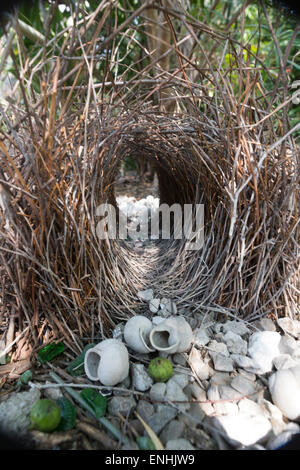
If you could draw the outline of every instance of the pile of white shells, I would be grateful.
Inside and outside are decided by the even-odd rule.
[[[268,318],[251,323],[236,319],[218,322],[204,314],[198,327],[187,317],[178,313],[176,303],[170,299],[155,297],[152,288],[138,292],[138,297],[145,302],[146,314],[132,317],[127,323],[118,325],[113,332],[113,339],[105,341],[119,343],[124,348],[120,356],[124,363],[124,374],[119,381],[122,390],[128,392],[112,391],[114,395],[110,400],[109,411],[113,417],[121,413],[130,417],[134,408],[158,435],[167,449],[187,450],[209,448],[234,449],[277,449],[289,440],[294,433],[300,432],[298,422],[300,415],[300,322],[289,318],[279,319],[276,324]],[[147,372],[147,364],[155,356],[167,357],[173,364],[174,374],[166,383],[154,382]],[[93,348],[86,354],[86,373],[93,380],[97,380],[96,371],[93,377],[89,374],[89,356],[93,357]],[[112,360],[107,359],[108,369],[113,374]],[[131,425],[136,426],[138,432],[138,421],[131,418]],[[119,364],[115,351],[113,364]],[[139,398],[143,391],[143,400]],[[137,396],[134,391],[141,392]]]

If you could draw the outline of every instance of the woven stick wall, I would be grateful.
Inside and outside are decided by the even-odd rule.
[[[251,52],[250,45],[237,43],[226,33],[216,32],[193,18],[174,1],[165,7],[148,0],[135,10],[121,11],[125,19],[117,29],[111,22],[118,8],[115,4],[100,3],[94,15],[86,15],[82,3],[73,14],[73,24],[54,38],[46,38],[33,59],[21,61],[15,97],[7,108],[0,108],[3,120],[0,145],[1,161],[1,237],[0,241],[2,310],[9,312],[13,306],[18,313],[20,331],[29,324],[28,334],[37,342],[47,332],[75,343],[85,336],[93,337],[100,332],[105,335],[114,324],[141,311],[143,307],[136,296],[138,290],[152,286],[157,294],[175,299],[181,313],[192,316],[194,312],[214,312],[218,315],[233,315],[251,320],[266,315],[295,317],[299,311],[299,155],[288,120],[287,113],[291,98],[283,75],[274,81],[274,92],[268,94],[264,89],[261,72],[268,73],[262,61]],[[205,246],[197,251],[187,251],[184,240],[162,240],[142,257],[122,240],[100,241],[97,236],[97,207],[104,202],[115,202],[114,183],[121,160],[128,155],[146,156],[154,162],[158,172],[161,202],[185,204],[203,203],[205,208]],[[147,34],[148,9],[154,4],[170,32],[170,45],[164,55],[170,55],[171,70],[163,70],[160,62],[140,39]],[[133,54],[137,65],[133,72],[120,55],[122,42],[129,37],[129,47],[123,54]],[[225,72],[219,60],[229,51],[235,59],[230,70]],[[197,61],[192,53],[187,57],[185,46],[192,36]],[[256,66],[246,66],[243,51],[247,51]],[[97,61],[103,61],[102,74],[97,73]],[[40,93],[34,92],[34,80],[40,84]],[[239,92],[234,91],[233,80],[239,82]],[[22,41],[21,31],[17,28],[18,40]],[[278,126],[278,112],[284,125]]]

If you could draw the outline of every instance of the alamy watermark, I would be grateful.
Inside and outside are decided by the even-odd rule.
[[[174,204],[170,206],[166,204],[161,204],[158,209],[149,209],[145,206],[132,221],[126,211],[119,210],[119,218],[116,209],[112,204],[105,203],[98,206],[96,211],[96,215],[103,218],[98,222],[96,229],[97,236],[100,240],[111,239],[120,239],[127,240],[128,238],[135,239],[139,236],[144,239],[150,238],[151,240],[160,239],[170,239],[171,237],[175,239],[186,239],[186,248],[189,250],[198,250],[202,248],[204,243],[204,204],[184,204],[183,207],[179,204]]]

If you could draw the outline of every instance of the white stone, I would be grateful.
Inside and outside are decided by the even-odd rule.
[[[280,370],[276,372],[269,377],[269,388],[272,398],[273,403],[281,410],[284,416],[291,420],[297,420],[300,416],[300,366],[298,366],[293,368]]]
[[[150,300],[149,304],[149,308],[152,313],[157,313],[158,309],[159,309],[160,299],[158,298],[154,298]]]
[[[225,399],[221,398],[219,388],[217,385],[211,385],[207,392],[207,398],[213,402],[212,404],[217,415],[223,415],[237,413],[238,409],[236,404]]]
[[[231,378],[229,373],[227,372],[214,372],[211,378],[211,382],[210,380],[211,385],[230,385],[232,378]]]
[[[183,413],[180,414],[179,419],[181,421],[189,428],[194,427],[201,423],[206,416],[202,409],[201,410],[200,404],[196,402],[192,402],[190,405],[190,409],[183,414]]]
[[[242,337],[238,335],[229,330],[223,337],[222,340],[225,342],[229,352],[231,353],[245,355],[247,354],[247,348],[248,346],[246,341],[241,338]]]
[[[163,444],[165,444],[169,441],[171,441],[177,439],[181,437],[184,431],[185,426],[184,422],[178,419],[176,419],[167,424],[167,425],[163,430],[160,435],[159,438]]]
[[[168,441],[166,445],[166,450],[196,450],[188,440],[181,438],[177,439]]]
[[[139,293],[137,294],[140,299],[146,301],[151,301],[153,298],[153,289],[150,288],[150,289],[145,290],[137,292]]]
[[[29,390],[29,391],[11,394],[6,400],[0,403],[0,429],[8,433],[13,433],[22,434],[26,432],[30,424],[30,413],[31,409],[36,402],[40,399],[40,391],[36,388]]]
[[[210,337],[207,332],[207,330],[203,328],[204,329],[198,329],[194,330],[193,335],[194,333],[194,338],[193,340],[195,345],[199,347],[204,346],[209,343],[210,339]]]
[[[274,366],[277,370],[286,369],[297,366],[298,365],[296,360],[292,358],[289,354],[282,354],[278,356],[276,356],[273,360],[273,364]]]
[[[296,341],[295,338],[292,337],[288,335],[283,335],[281,338],[279,345],[280,352],[283,354],[288,354],[293,355],[299,346],[299,341]]]
[[[233,365],[233,360],[229,357],[227,357],[222,354],[218,353],[211,353],[214,365],[214,369],[217,371],[224,371],[231,372],[234,370]]]
[[[210,367],[207,363],[206,364],[202,358],[201,352],[195,348],[192,348],[192,349],[189,355],[189,363],[192,371],[197,375],[200,380],[206,380],[209,378],[210,374]]]
[[[156,412],[149,418],[147,423],[152,430],[157,434],[159,434],[164,427],[172,420],[174,419],[178,412],[175,408],[168,405],[158,404],[160,405],[156,405]]]
[[[184,353],[174,353],[176,354],[172,355],[172,359],[175,365],[176,364],[177,364],[181,366],[186,366],[187,364],[187,358],[185,356],[187,355]]]
[[[250,331],[250,330],[241,319],[241,321],[232,320],[234,321],[228,321],[224,324],[222,330],[223,328],[224,333],[228,333],[226,332],[230,331],[240,336],[243,336],[251,332]]]
[[[272,430],[275,435],[277,435],[282,432],[286,429],[287,424],[284,422],[282,413],[278,407],[264,398],[262,398],[258,400],[259,405],[264,409],[268,416],[272,425]]]
[[[207,395],[205,391],[196,383],[189,385],[189,388],[191,392],[195,399],[199,401],[199,405],[201,409],[205,414],[205,415],[210,416],[214,414],[215,412],[213,407],[211,403],[207,402]]]
[[[170,400],[172,402],[178,402],[182,401],[187,403],[174,403],[176,407],[177,408],[182,411],[186,411],[190,408],[190,404],[188,402],[188,398],[182,390],[182,389],[178,383],[172,378],[167,382],[166,391],[166,400]]]
[[[124,416],[128,416],[136,406],[136,402],[133,396],[115,396],[109,400],[108,405],[108,413],[113,416],[119,417],[119,413],[120,413]]]
[[[172,380],[176,381],[179,386],[183,389],[188,385],[189,381],[189,376],[186,374],[174,374],[170,380]]]
[[[260,441],[268,435],[272,428],[269,420],[261,415],[255,416],[248,415],[248,414],[240,412],[236,414],[212,417],[214,424],[226,434],[229,441],[234,444],[238,443],[247,446],[252,445]]]
[[[254,383],[241,375],[242,374],[238,374],[231,382],[231,387],[238,391],[239,392],[243,395],[248,396],[246,395],[251,395],[256,392],[256,388]]]
[[[152,378],[149,375],[146,370],[144,365],[142,364],[132,364],[132,380],[134,388],[139,391],[145,391],[149,389],[152,386],[153,382]]]
[[[243,376],[249,380],[254,382],[256,379],[256,375],[241,368],[240,367],[237,371]]]
[[[298,362],[299,362],[300,356],[300,342],[298,339],[296,342],[296,347],[292,354],[292,358],[296,360]]]
[[[166,383],[160,382],[156,382],[151,388],[149,394],[151,399],[155,401],[164,401],[165,399],[166,387]]]
[[[221,399],[226,400],[233,400],[234,403],[238,403],[241,399],[243,396],[242,394],[228,385],[220,385],[219,388],[220,395]]]
[[[296,320],[292,320],[292,319],[288,317],[284,317],[277,320],[277,322],[280,327],[284,332],[289,334],[296,338],[299,338],[300,334],[300,321]]]
[[[171,299],[166,298],[162,298],[160,302],[160,308],[163,309],[165,308],[167,304],[170,300]]]
[[[257,416],[260,415],[264,417],[268,418],[268,414],[267,414],[265,409],[263,408],[257,403],[250,399],[246,398],[242,398],[239,402],[238,405],[239,411],[246,414],[253,416]]]
[[[229,353],[226,344],[212,340],[208,345],[208,350],[210,355],[212,356],[213,353],[220,353],[226,357],[229,357]]]
[[[171,315],[176,315],[177,313],[177,307],[174,301],[171,300],[166,298],[162,298],[160,302],[160,314],[164,316],[164,317],[168,317]]]
[[[255,371],[259,369],[259,364],[258,364],[251,358],[250,357],[237,354],[231,354],[231,357],[234,362],[237,366],[242,368],[246,370],[247,371],[251,372]]]
[[[279,333],[271,331],[263,331],[252,334],[249,340],[248,352],[249,356],[253,358],[259,366],[259,373],[262,374],[272,371],[273,366],[272,360],[277,356],[280,355],[279,342],[280,344],[281,337]]]
[[[270,418],[273,418],[278,420],[282,420],[283,416],[281,410],[275,405],[269,401],[264,398],[262,398],[258,400],[258,403],[259,405],[264,407]]]

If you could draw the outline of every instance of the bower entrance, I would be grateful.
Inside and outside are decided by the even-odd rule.
[[[298,126],[288,126],[289,89],[286,75],[273,78],[245,37],[238,41],[225,32],[207,26],[178,8],[168,8],[150,1],[133,10],[124,10],[110,2],[101,4],[95,15],[72,18],[69,33],[62,42],[46,37],[40,52],[28,63],[26,53],[20,61],[18,75],[23,84],[8,107],[2,110],[3,124],[1,131],[1,236],[0,240],[2,308],[4,312],[16,311],[19,331],[26,330],[34,345],[46,343],[52,338],[65,337],[72,350],[82,350],[84,338],[104,337],[116,323],[144,310],[147,306],[138,299],[137,292],[152,286],[157,296],[171,298],[177,302],[178,312],[196,319],[198,312],[246,318],[250,321],[262,316],[295,316],[299,306],[299,229],[298,218],[299,153],[293,135]],[[97,232],[97,207],[108,202],[117,208],[117,189],[120,164],[128,157],[146,158],[155,164],[160,204],[204,204],[204,244],[201,250],[189,251],[185,240],[170,239],[155,241],[151,249],[142,251],[119,239],[98,240]],[[151,11],[164,16],[164,28],[169,40],[161,42],[167,50],[136,38],[157,37],[149,32]],[[111,18],[119,8],[121,25],[112,29]],[[120,50],[133,56],[117,65]],[[103,26],[108,36],[99,43],[99,32]],[[43,85],[39,93],[32,88],[33,81]],[[189,50],[191,34],[195,42]],[[264,87],[264,76],[269,88]]]
[[[175,118],[167,118],[162,115],[154,114],[144,122],[141,116],[139,124],[128,128],[125,135],[116,134],[112,140],[108,139],[108,150],[107,157],[113,169],[103,185],[108,190],[102,194],[102,200],[110,203],[122,210],[122,201],[120,197],[124,193],[136,196],[137,192],[130,193],[130,188],[136,188],[139,179],[137,169],[120,174],[120,168],[122,161],[133,155],[137,160],[141,155],[150,162],[155,170],[154,180],[146,183],[146,189],[150,187],[152,200],[155,209],[158,204],[179,205],[183,209],[185,204],[195,205],[204,201],[204,192],[200,190],[199,169],[202,165],[192,147],[191,135],[185,133],[186,126],[191,133],[191,122],[185,119]],[[110,241],[110,249],[117,249],[118,264],[122,267],[122,279],[118,283],[118,288],[114,290],[114,295],[126,300],[127,310],[135,311],[145,308],[131,295],[139,290],[151,287],[161,296],[171,296],[180,303],[183,291],[187,289],[187,285],[192,286],[191,279],[183,280],[184,271],[199,257],[201,253],[191,255],[185,248],[185,240],[174,239],[173,215],[171,212],[171,239],[149,239],[143,245],[121,240]],[[178,257],[185,257],[182,267]],[[114,153],[114,146],[116,146],[115,159],[110,158]],[[179,310],[188,314],[183,305]],[[103,166],[108,165],[103,157]],[[143,196],[150,198],[146,191]],[[125,191],[121,187],[125,182]],[[120,308],[117,314],[120,319]]]

